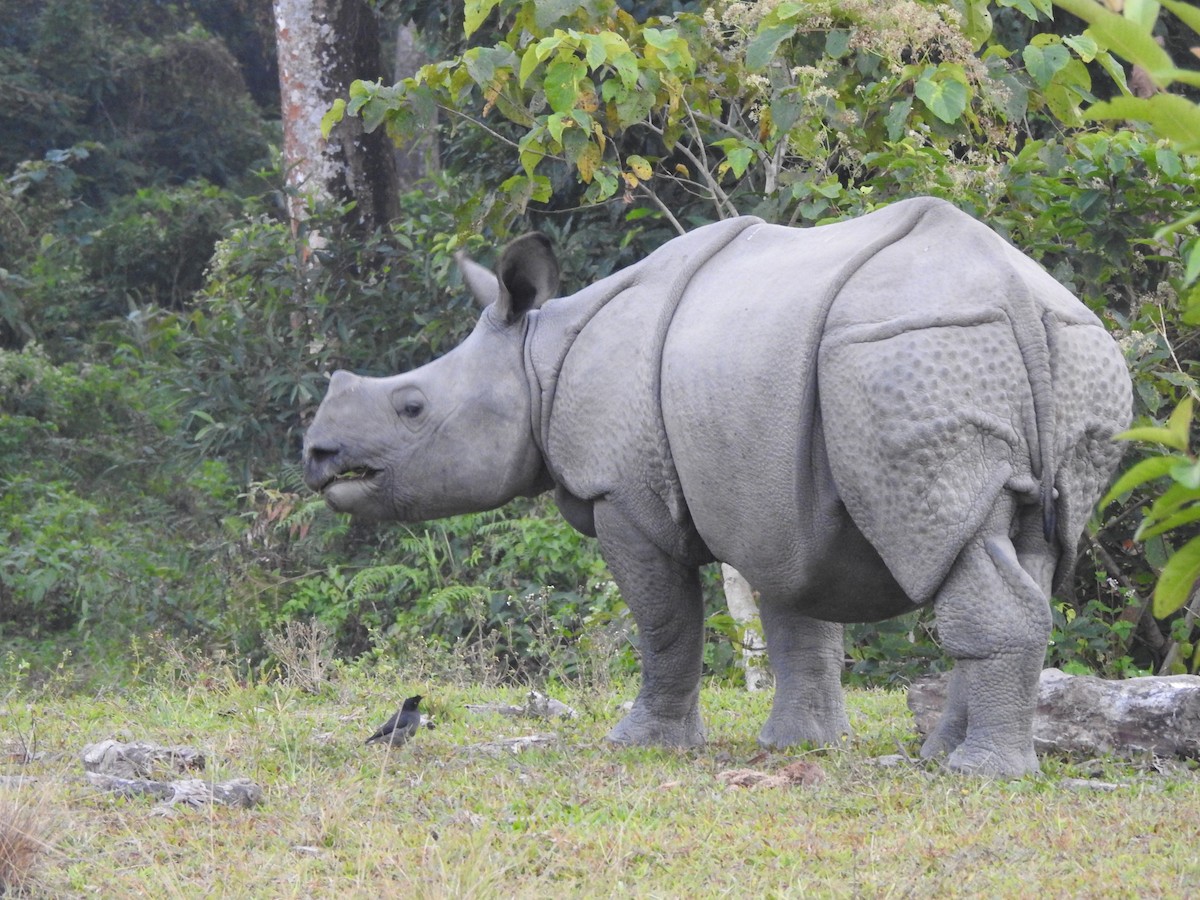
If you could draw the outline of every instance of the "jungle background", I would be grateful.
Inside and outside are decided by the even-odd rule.
[[[353,120],[406,146],[385,218],[342,196],[307,197],[286,178],[275,22],[271,0],[0,0],[0,666],[83,684],[119,680],[181,645],[249,672],[278,666],[275,637],[291,622],[319,622],[331,656],[368,661],[418,653],[484,660],[518,683],[637,670],[632,623],[593,543],[570,530],[545,498],[423,526],[362,527],[329,512],[300,482],[299,443],[334,368],[384,375],[423,363],[456,344],[476,318],[451,259],[462,248],[486,264],[506,238],[537,227],[554,240],[569,292],[638,259],[683,229],[740,212],[800,226],[839,220],[918,193],[942,196],[981,219],[1033,256],[1099,314],[1121,343],[1134,378],[1138,420],[1160,426],[1195,388],[1197,334],[1188,317],[1200,264],[1195,223],[1196,147],[1159,119],[1140,125],[1087,115],[1097,102],[1188,96],[1188,81],[1163,89],[1050,0],[765,3],[591,2],[426,4],[397,0],[361,4],[388,66],[412,42],[427,65],[351,82],[323,124],[329,132]],[[1127,489],[1101,511],[1084,539],[1073,590],[1055,599],[1050,665],[1108,676],[1197,669],[1190,603],[1161,621],[1149,613],[1157,575],[1194,530],[1138,531],[1144,510],[1162,491],[1161,479]],[[931,617],[923,614],[848,630],[848,678],[886,684],[944,666]],[[707,674],[737,682],[741,636],[709,572]],[[1179,64],[1192,57],[1193,31],[1145,3],[1160,48]],[[1154,454],[1135,446],[1126,465]]]

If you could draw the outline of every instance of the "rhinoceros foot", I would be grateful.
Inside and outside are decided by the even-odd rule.
[[[962,744],[948,756],[947,765],[952,770],[966,774],[989,776],[1003,778],[1018,778],[1041,771],[1039,763],[1032,746],[1025,750],[998,749],[994,747],[972,746],[969,741]]]
[[[843,711],[826,717],[820,717],[810,714],[787,716],[771,715],[758,736],[758,744],[764,748],[781,749],[806,745],[826,747],[842,745],[848,740],[851,730],[848,719]]]
[[[606,739],[612,743],[645,746],[682,747],[680,748],[702,746],[706,739],[705,730],[698,709],[693,709],[682,719],[670,719],[652,714],[642,706],[635,704],[634,708],[609,732]]]

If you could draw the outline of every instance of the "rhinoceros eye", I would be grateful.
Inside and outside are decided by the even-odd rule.
[[[406,387],[395,390],[391,398],[393,407],[397,414],[410,425],[416,425],[421,418],[427,406],[426,399],[419,389],[412,387]]]

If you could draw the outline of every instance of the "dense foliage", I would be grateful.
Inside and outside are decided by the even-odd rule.
[[[353,114],[403,140],[438,110],[441,170],[402,197],[400,218],[371,235],[347,226],[346,210],[314,208],[298,232],[287,219],[272,143],[277,132],[268,0],[119,3],[108,0],[48,0],[32,15],[19,0],[0,0],[0,406],[0,643],[46,659],[73,645],[117,666],[124,636],[166,631],[255,665],[264,661],[263,636],[287,620],[314,617],[332,627],[341,653],[389,655],[425,645],[498,655],[516,677],[584,675],[599,657],[633,667],[628,617],[592,543],[560,523],[545,500],[423,527],[368,530],[335,517],[299,485],[298,440],[333,368],[380,374],[418,365],[451,347],[474,321],[451,258],[463,248],[487,263],[506,236],[535,225],[555,240],[571,290],[639,257],[683,228],[739,212],[802,225],[843,218],[919,192],[945,197],[994,226],[1074,290],[1118,333],[1135,377],[1139,416],[1158,425],[1195,386],[1194,334],[1181,320],[1180,297],[1195,280],[1197,162],[1191,148],[1139,129],[1085,118],[1092,101],[1122,99],[1129,87],[1120,49],[1076,19],[1051,19],[1047,0],[751,3],[470,0],[462,5],[377,2],[386,28],[413,17],[439,61],[396,85],[358,83],[327,119]],[[1143,613],[1158,571],[1187,532],[1151,534],[1144,546],[1131,543],[1145,492],[1124,493],[1088,537],[1073,597],[1056,598],[1052,663],[1117,675],[1189,658],[1193,619],[1179,614],[1162,630]],[[879,681],[941,664],[928,614],[856,629],[848,646],[854,677]],[[709,671],[730,675],[740,636],[709,573]]]

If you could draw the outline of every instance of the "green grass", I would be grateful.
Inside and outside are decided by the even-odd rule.
[[[707,685],[702,695],[711,743],[693,752],[613,748],[602,740],[634,688],[556,692],[582,713],[577,720],[554,724],[468,713],[465,702],[521,702],[521,691],[403,680],[382,669],[374,673],[345,672],[319,697],[267,684],[247,686],[217,672],[92,695],[14,687],[0,703],[0,774],[38,776],[36,784],[0,788],[0,804],[37,804],[49,843],[35,872],[33,896],[274,897],[716,897],[1185,897],[1200,883],[1200,775],[1182,764],[1043,759],[1044,775],[1013,782],[962,778],[918,765],[878,766],[872,758],[919,747],[901,693],[853,690],[848,697],[857,737],[843,750],[763,756],[753,742],[770,697]],[[207,753],[211,778],[249,777],[264,787],[264,804],[254,809],[158,807],[151,799],[124,800],[96,791],[80,778],[83,744],[111,737],[191,745]],[[423,693],[437,725],[400,750],[361,745],[364,737],[410,693]],[[750,790],[726,787],[716,776],[724,769],[749,766],[772,772],[801,756],[823,767],[825,778],[816,786]],[[537,731],[558,733],[552,747],[494,756],[475,750],[478,744]],[[1117,790],[1090,789],[1071,780],[1098,775]],[[38,757],[21,765],[13,753],[20,746]]]

